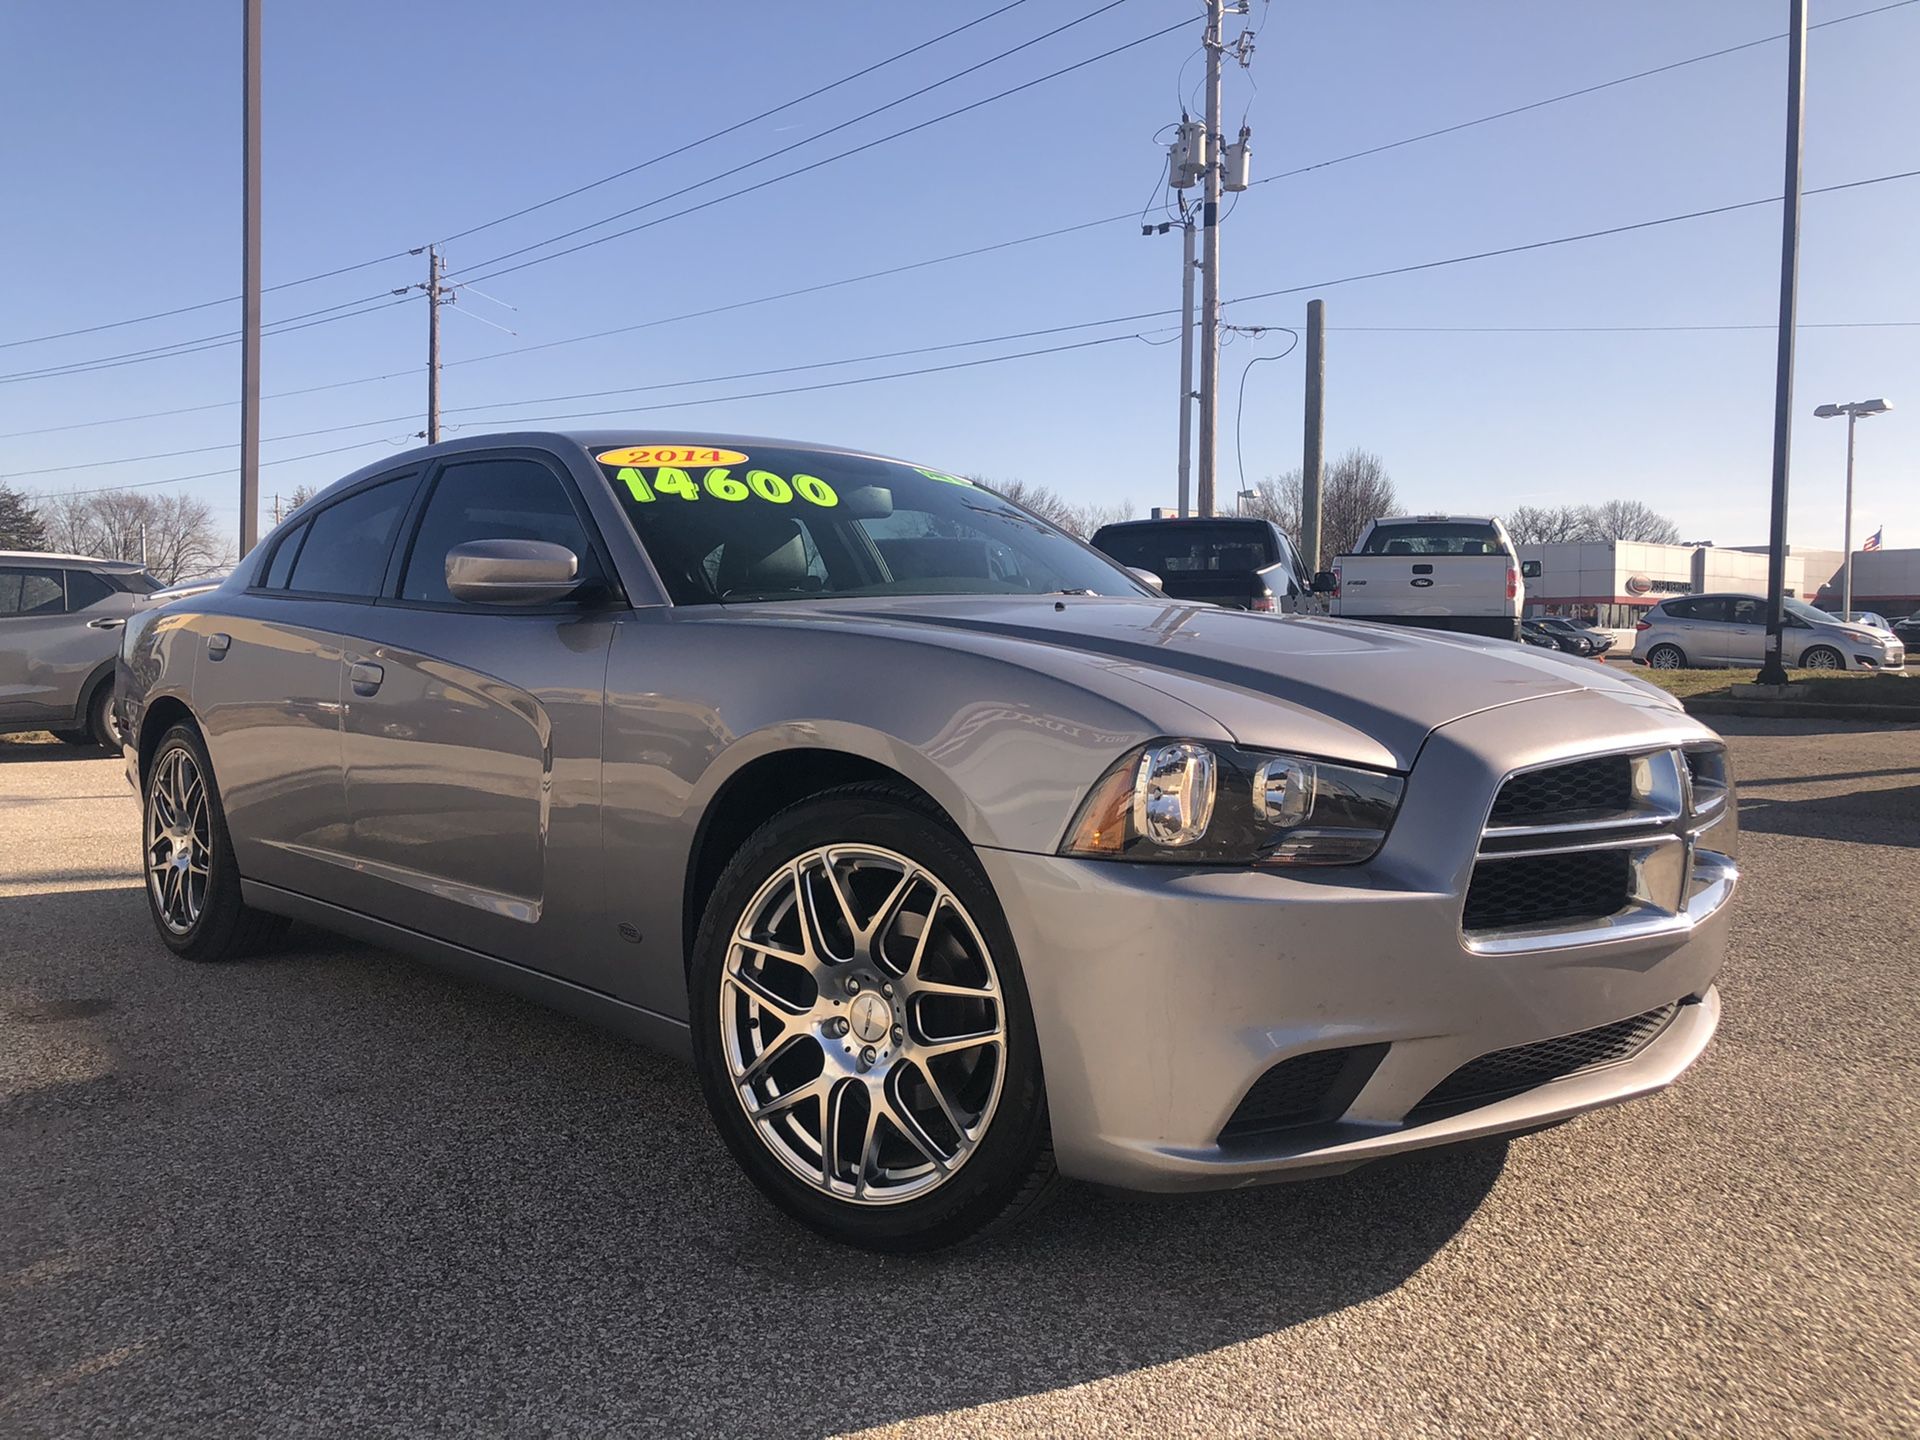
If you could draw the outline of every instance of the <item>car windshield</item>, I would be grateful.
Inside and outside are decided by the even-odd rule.
[[[747,444],[732,449],[704,443],[683,445],[644,444],[597,449],[595,455],[676,606],[862,596],[965,594],[1090,594],[1137,596],[1152,594],[1119,566],[990,491],[961,477],[877,458]]]
[[[1497,530],[1490,522],[1428,521],[1376,525],[1360,553],[1368,555],[1503,555],[1507,553]]]
[[[1274,564],[1279,558],[1272,537],[1264,524],[1226,524],[1177,519],[1159,524],[1110,526],[1097,532],[1093,541],[1097,548],[1125,565],[1143,568],[1169,579],[1198,574],[1249,574]]]
[[[1787,596],[1783,601],[1784,612],[1807,623],[1817,625],[1831,625],[1841,623],[1840,618],[1832,613],[1823,611],[1803,601]]]

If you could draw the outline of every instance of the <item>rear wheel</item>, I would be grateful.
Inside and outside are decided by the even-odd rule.
[[[1652,648],[1647,657],[1647,663],[1651,668],[1666,669],[1674,669],[1685,668],[1686,662],[1684,654],[1678,647],[1671,644],[1660,644]]]
[[[114,689],[111,679],[97,686],[89,702],[87,717],[87,734],[93,743],[104,749],[119,752],[122,741],[121,732],[113,707]]]
[[[1841,670],[1845,668],[1845,661],[1840,652],[1828,646],[1813,646],[1803,652],[1800,661],[1800,667],[1811,670]]]
[[[224,813],[202,739],[195,727],[183,723],[171,727],[162,738],[147,772],[143,805],[144,867],[149,908],[162,941],[177,954],[192,960],[213,962],[241,958],[267,946],[286,928],[284,919],[244,906]]]
[[[838,1240],[883,1251],[923,1251],[958,1243],[1028,1210],[1049,1192],[1055,1179],[1037,1042],[1013,941],[987,879],[965,840],[890,786],[860,785],[837,789],[788,809],[763,825],[721,876],[703,919],[690,977],[695,1055],[709,1107],[731,1152],[764,1194],[793,1217]]]

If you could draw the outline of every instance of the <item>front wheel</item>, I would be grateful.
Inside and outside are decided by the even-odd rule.
[[[202,738],[192,725],[176,724],[163,735],[147,771],[143,804],[144,867],[148,905],[161,940],[175,953],[191,960],[213,962],[240,958],[266,947],[285,927],[285,920],[244,906],[224,813]]]
[[[1037,1041],[1014,944],[992,889],[965,840],[891,786],[857,785],[829,792],[779,813],[759,829],[722,875],[704,915],[690,976],[694,1051],[708,1104],[729,1150],[768,1199],[805,1224],[846,1243],[884,1251],[925,1251],[959,1243],[1028,1210],[1051,1191],[1055,1178]]]
[[[1800,661],[1801,667],[1806,669],[1827,671],[1842,670],[1846,667],[1844,658],[1839,651],[1827,646],[1814,646],[1803,652]]]
[[[1678,669],[1686,667],[1684,653],[1676,646],[1669,644],[1662,644],[1654,646],[1647,656],[1647,663],[1651,668],[1662,669]]]

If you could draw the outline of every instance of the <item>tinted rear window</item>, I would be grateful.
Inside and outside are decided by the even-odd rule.
[[[1271,565],[1280,558],[1270,531],[1263,525],[1225,525],[1199,521],[1176,521],[1157,526],[1108,527],[1095,534],[1094,546],[1125,565],[1146,569],[1167,579],[1204,574],[1248,574]]]
[[[414,476],[379,483],[324,508],[308,522],[307,537],[294,564],[288,588],[308,593],[373,597],[379,592],[394,539],[414,487]]]
[[[1368,555],[1505,555],[1505,551],[1495,526],[1486,522],[1416,522],[1387,526],[1376,526],[1360,553]]]
[[[114,587],[95,572],[79,569],[66,571],[67,607],[69,612],[80,611],[105,599],[115,592]]]

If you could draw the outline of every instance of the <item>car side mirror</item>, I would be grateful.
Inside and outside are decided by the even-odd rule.
[[[448,592],[462,602],[504,605],[543,605],[570,597],[580,589],[579,559],[570,549],[554,543],[522,539],[493,539],[467,542],[453,547],[446,554],[445,569]]]
[[[1162,577],[1155,572],[1141,567],[1127,567],[1129,573],[1137,580],[1156,591],[1163,591],[1164,585]]]
[[[1338,578],[1334,572],[1322,570],[1315,573],[1312,578],[1311,585],[1312,592],[1316,594],[1332,594],[1338,590]]]
[[[1543,573],[1542,561],[1537,560],[1523,560],[1520,567],[1522,578],[1527,579],[1539,579]]]

